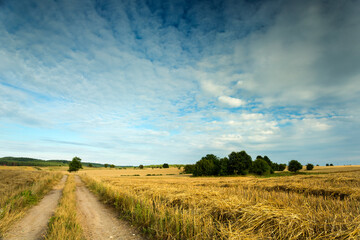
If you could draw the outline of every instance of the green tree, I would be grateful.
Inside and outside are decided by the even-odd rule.
[[[229,168],[229,159],[226,157],[222,158],[220,160],[220,166],[219,175],[223,176],[230,175]]]
[[[193,174],[195,168],[195,164],[188,164],[184,166],[184,168],[183,172],[186,174]]]
[[[162,167],[165,168],[169,168],[169,164],[168,163],[164,163]]]
[[[297,172],[297,171],[302,169],[302,167],[301,163],[296,160],[291,160],[288,165],[288,170],[292,172]]]
[[[139,169],[143,169],[145,167],[143,165],[139,165]]]
[[[268,162],[261,158],[257,158],[253,163],[251,168],[252,172],[258,175],[263,175],[270,174],[271,170],[271,168],[268,163]]]
[[[312,170],[314,167],[314,165],[310,163],[309,162],[306,166],[306,170]]]
[[[248,173],[252,165],[252,160],[251,156],[246,153],[245,151],[240,151],[242,152],[233,152],[230,154],[229,155],[229,164],[228,166],[229,174],[239,174],[244,175]]]
[[[104,166],[106,169],[109,165],[110,164],[104,164]]]
[[[93,167],[93,164],[91,163],[88,164],[89,167]]]
[[[194,171],[193,175],[196,176],[209,176],[218,175],[219,171],[220,163],[219,158],[212,154],[209,154],[204,157],[203,157],[197,162],[196,162]]]
[[[110,168],[115,168],[115,166],[116,165],[112,164],[111,163]]]
[[[70,172],[77,171],[80,169],[82,169],[81,159],[78,157],[74,157],[70,163],[69,162],[69,167],[68,171]]]

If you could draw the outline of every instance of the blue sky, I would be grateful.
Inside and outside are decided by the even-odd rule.
[[[303,163],[360,164],[360,66],[360,2],[353,1],[159,1],[35,0],[0,0],[0,156],[21,156],[45,159],[70,159],[76,155],[87,161],[125,165],[172,163],[194,163],[209,152],[223,157],[234,151],[246,150],[254,159],[257,155],[268,155],[274,162],[285,163],[294,158]]]

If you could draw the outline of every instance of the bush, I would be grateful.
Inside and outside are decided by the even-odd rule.
[[[314,167],[314,165],[310,163],[309,162],[306,166],[306,170],[312,170]]]
[[[169,168],[169,164],[165,163],[164,163],[162,167],[163,168]]]
[[[106,169],[109,165],[110,164],[105,164],[104,166]]]
[[[112,164],[111,163],[110,168],[115,168],[115,166],[116,165]]]
[[[143,165],[139,165],[139,169],[143,169],[145,167]]]
[[[268,162],[261,158],[258,158],[253,162],[252,167],[252,172],[258,175],[265,175],[271,173],[271,168],[268,163]]]
[[[82,168],[81,159],[78,157],[74,157],[70,163],[69,162],[69,167],[68,171],[70,172],[77,171]]]
[[[292,172],[297,172],[297,171],[302,169],[302,167],[301,163],[296,160],[291,160],[288,165],[288,170]]]

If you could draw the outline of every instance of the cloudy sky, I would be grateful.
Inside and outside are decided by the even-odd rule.
[[[268,155],[274,162],[285,163],[294,158],[304,163],[360,164],[360,2],[351,0],[307,1],[253,1],[223,0],[203,1],[115,0],[111,1],[91,0],[0,0],[0,156],[21,156],[45,159],[70,159],[76,155],[87,161],[125,165],[172,163],[193,163],[210,152],[222,158],[233,151],[245,150],[254,158],[258,155]]]

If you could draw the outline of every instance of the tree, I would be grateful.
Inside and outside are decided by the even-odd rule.
[[[115,168],[115,166],[116,165],[112,164],[111,163],[110,168]]]
[[[310,163],[309,162],[306,166],[306,170],[312,170],[314,167],[314,165]]]
[[[139,169],[143,169],[145,167],[143,165],[139,165]]]
[[[286,164],[278,164],[278,170],[276,171],[284,171],[286,168]]]
[[[169,164],[165,163],[164,163],[162,167],[165,168],[169,168]]]
[[[328,162],[327,164],[326,162],[326,166],[329,166]]]
[[[292,172],[297,172],[297,171],[302,169],[302,167],[301,163],[296,160],[291,160],[288,165],[288,170]]]
[[[246,175],[249,171],[252,165],[252,160],[251,156],[246,153],[245,151],[240,151],[242,152],[233,152],[230,154],[229,155],[229,164],[228,166],[229,174],[237,174]]]
[[[186,174],[192,174],[194,172],[195,168],[195,164],[188,164],[184,166],[184,171],[182,171]]]
[[[219,175],[224,176],[229,175],[229,159],[227,157],[223,157],[225,158],[220,159],[220,166]]]
[[[104,164],[104,166],[106,169],[109,165],[110,164]]]
[[[266,160],[265,160],[261,158],[257,158],[253,163],[251,168],[252,172],[258,175],[265,175],[271,173],[271,168]]]
[[[331,162],[330,166],[334,166]]]
[[[197,163],[196,161],[195,168],[193,174],[195,176],[209,176],[218,175],[219,171],[220,163],[219,158],[212,154],[209,154],[204,157],[202,157]]]
[[[88,164],[89,167],[93,167],[93,164],[91,163]]]
[[[68,171],[70,172],[77,171],[80,169],[82,169],[81,159],[78,157],[74,157],[70,163],[69,162],[69,167]]]

